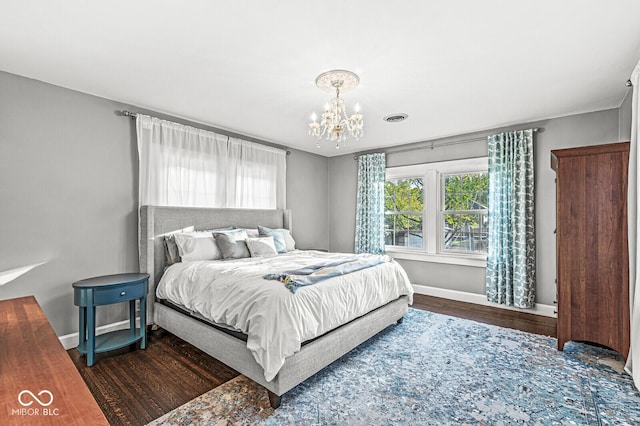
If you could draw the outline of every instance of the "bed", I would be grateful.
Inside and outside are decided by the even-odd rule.
[[[343,324],[327,325],[328,330],[322,330],[318,337],[307,339],[292,353],[287,352],[282,364],[274,367],[257,357],[255,348],[249,349],[252,335],[243,333],[234,327],[226,327],[199,313],[178,303],[156,298],[156,290],[166,269],[167,276],[161,285],[168,281],[177,269],[193,265],[175,265],[168,269],[164,242],[164,236],[183,229],[205,230],[228,227],[255,228],[259,225],[271,228],[292,230],[291,212],[287,210],[220,209],[144,206],[140,210],[140,270],[150,275],[150,294],[147,309],[148,323],[157,325],[195,346],[266,388],[271,406],[276,408],[280,405],[282,395],[306,379],[390,325],[401,322],[412,300],[412,293],[410,286],[390,299]],[[316,252],[299,252],[286,255],[297,258],[304,257],[318,258],[338,256]],[[356,277],[365,270],[348,274]],[[331,279],[324,282],[324,287],[330,287]],[[238,264],[249,263],[242,259],[234,262]],[[312,292],[306,289],[297,292],[303,294]],[[285,284],[278,283],[283,289]]]

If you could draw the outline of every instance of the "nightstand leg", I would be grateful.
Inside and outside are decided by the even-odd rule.
[[[140,349],[146,349],[147,338],[146,331],[146,295],[140,299],[140,328],[141,338]]]
[[[87,340],[87,366],[91,366],[94,364],[95,350],[95,306],[87,307],[88,311],[87,326],[88,339]]]
[[[135,332],[135,306],[136,300],[132,300],[130,301],[129,302],[129,311],[130,325],[130,329],[133,335]]]
[[[80,345],[86,341],[86,322],[87,308],[85,307],[80,307],[79,312],[79,329],[78,334],[79,332],[78,344]]]

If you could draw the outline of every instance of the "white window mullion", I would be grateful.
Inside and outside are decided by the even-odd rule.
[[[426,249],[427,253],[434,254],[438,252],[438,243],[439,239],[438,232],[438,222],[440,201],[438,179],[438,173],[436,169],[426,170],[424,186],[425,190],[425,218],[424,223],[426,239],[425,240]]]

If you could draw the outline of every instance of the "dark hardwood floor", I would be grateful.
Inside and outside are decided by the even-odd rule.
[[[462,302],[417,294],[414,294],[414,302],[412,307],[429,311],[467,319],[508,328],[521,330],[526,332],[556,337],[556,318],[552,318],[544,316],[531,314],[494,307]]]
[[[198,396],[235,377],[238,373],[189,344],[161,329],[149,332],[147,350],[133,350],[128,348],[96,355],[96,363],[91,367],[86,367],[86,360],[74,349],[67,351],[111,425],[144,425]],[[556,319],[536,315],[415,294],[413,307],[481,322],[556,337]]]
[[[69,354],[104,414],[111,425],[143,425],[159,417],[198,396],[235,377],[240,374],[196,348],[162,329],[148,332],[147,350],[133,350],[126,348],[106,353],[96,354],[96,363],[91,367],[86,367],[86,357],[81,357],[76,349],[68,350]]]

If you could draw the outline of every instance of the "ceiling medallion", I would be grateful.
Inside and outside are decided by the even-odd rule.
[[[322,114],[319,123],[315,112],[311,116],[312,121],[309,125],[309,135],[313,136],[317,138],[317,146],[320,147],[320,139],[323,137],[328,140],[336,143],[336,149],[350,137],[357,139],[363,136],[363,117],[360,113],[359,103],[354,106],[354,114],[347,116],[344,101],[340,98],[340,94],[357,87],[359,83],[359,78],[355,73],[344,70],[332,70],[320,74],[316,79],[316,86],[322,90],[332,93],[335,92],[336,96],[329,101],[325,106],[325,110]]]

